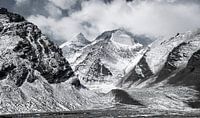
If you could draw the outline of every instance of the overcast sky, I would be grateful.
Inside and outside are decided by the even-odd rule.
[[[127,30],[136,34],[144,34],[156,37],[170,37],[174,35],[179,32],[184,32],[189,30],[193,30],[200,27],[200,0],[132,0],[68,0],[0,0],[0,7],[4,7],[9,9],[11,11],[16,12],[26,17],[26,19],[34,23],[39,26],[43,33],[45,33],[58,43],[69,40],[74,36],[81,32],[90,40],[94,39],[98,35],[103,32],[107,30],[122,28],[127,29]]]

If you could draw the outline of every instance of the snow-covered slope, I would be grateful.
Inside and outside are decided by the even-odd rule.
[[[154,84],[163,85],[167,82],[169,78],[173,77],[175,75],[180,71],[186,67],[191,57],[196,51],[200,49],[199,44],[200,46],[200,31],[198,28],[198,30],[186,32],[187,33],[177,34],[176,36],[171,38],[167,40],[162,40],[154,42],[138,63],[129,74],[126,75],[123,79],[122,85],[126,83],[126,85],[132,85],[136,87],[147,86]]]
[[[69,62],[73,61],[77,54],[78,55],[80,53],[81,49],[87,45],[89,45],[91,42],[85,38],[85,36],[81,33],[79,34],[73,38],[69,41],[66,42],[61,45],[60,46],[61,50],[62,49],[64,57],[65,57],[67,58]]]
[[[114,30],[105,32],[96,38],[93,42],[82,49],[80,56],[78,56],[72,65],[74,69],[75,72],[79,74],[82,78],[88,82],[92,82],[90,78],[96,82],[111,82],[112,84],[116,82],[121,76],[125,74],[126,67],[140,55],[142,55],[144,48],[143,44],[138,43],[136,39],[135,39],[124,31],[125,30],[117,29],[119,30]],[[99,70],[103,69],[104,67],[104,70],[108,71],[107,74],[102,74]],[[94,66],[96,62],[99,62],[101,66],[96,66],[94,70]],[[97,73],[100,73],[97,75],[102,75],[100,76],[96,76]],[[96,75],[92,75],[92,73],[94,74]]]

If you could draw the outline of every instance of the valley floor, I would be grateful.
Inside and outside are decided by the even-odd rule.
[[[127,106],[121,105],[116,106],[118,107],[102,109],[90,110],[71,111],[59,112],[40,113],[34,113],[20,114],[16,114],[0,116],[0,117],[7,118],[123,118],[129,117],[128,118],[132,117],[135,118],[142,118],[146,117],[151,118],[181,118],[186,118],[191,117],[195,118],[200,117],[200,112],[199,110],[187,111],[166,110],[161,110],[142,108],[134,108],[136,107],[125,105]]]

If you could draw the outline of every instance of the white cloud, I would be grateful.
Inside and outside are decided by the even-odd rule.
[[[26,0],[14,0],[16,1],[16,5],[20,5],[28,1]]]
[[[76,4],[77,1],[81,1],[79,0],[48,0],[53,3],[58,7],[62,8],[63,9],[69,9],[72,5]]]
[[[134,33],[141,34],[146,34],[156,36],[165,36],[167,37],[175,35],[178,32],[184,32],[188,30],[192,30],[196,28],[200,27],[200,10],[199,5],[192,3],[180,3],[173,4],[173,2],[165,2],[162,0],[161,2],[155,1],[147,2],[145,1],[136,3],[132,2],[127,3],[122,0],[115,0],[110,4],[105,4],[101,1],[97,0],[90,0],[92,1],[83,2],[81,11],[74,12],[69,16],[64,16],[58,19],[51,17],[58,14],[60,15],[60,12],[52,12],[51,16],[47,17],[34,15],[28,19],[36,24],[47,33],[50,31],[57,40],[62,39],[68,40],[75,35],[81,32],[85,34],[90,40],[95,38],[96,36],[105,31],[123,27]],[[50,0],[59,7],[65,9],[65,4],[67,0]],[[73,1],[74,0],[70,0],[72,5]],[[46,30],[48,26],[48,32]]]
[[[72,38],[72,36],[74,36],[78,33],[76,32],[81,32],[81,29],[82,27],[80,23],[74,19],[67,17],[66,17],[59,19],[55,19],[50,17],[46,17],[39,15],[35,16],[30,16],[28,20],[33,22],[39,26],[42,30],[45,33],[51,36],[54,36],[52,37],[56,39],[54,40],[68,40]]]
[[[52,4],[48,3],[45,7],[45,10],[49,12],[47,13],[51,16],[50,17],[58,18],[62,16],[62,12],[59,8]]]

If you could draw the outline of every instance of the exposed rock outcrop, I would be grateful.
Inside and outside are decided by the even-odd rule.
[[[0,40],[0,79],[8,79],[12,80],[17,86],[21,86],[26,79],[28,82],[32,82],[37,78],[34,71],[38,71],[49,83],[58,83],[66,81],[69,78],[74,75],[74,74],[69,64],[66,60],[62,55],[62,51],[52,42],[44,35],[41,32],[38,27],[31,23],[26,21],[22,16],[8,12],[6,9],[2,8],[0,10],[0,19],[1,25]]]

